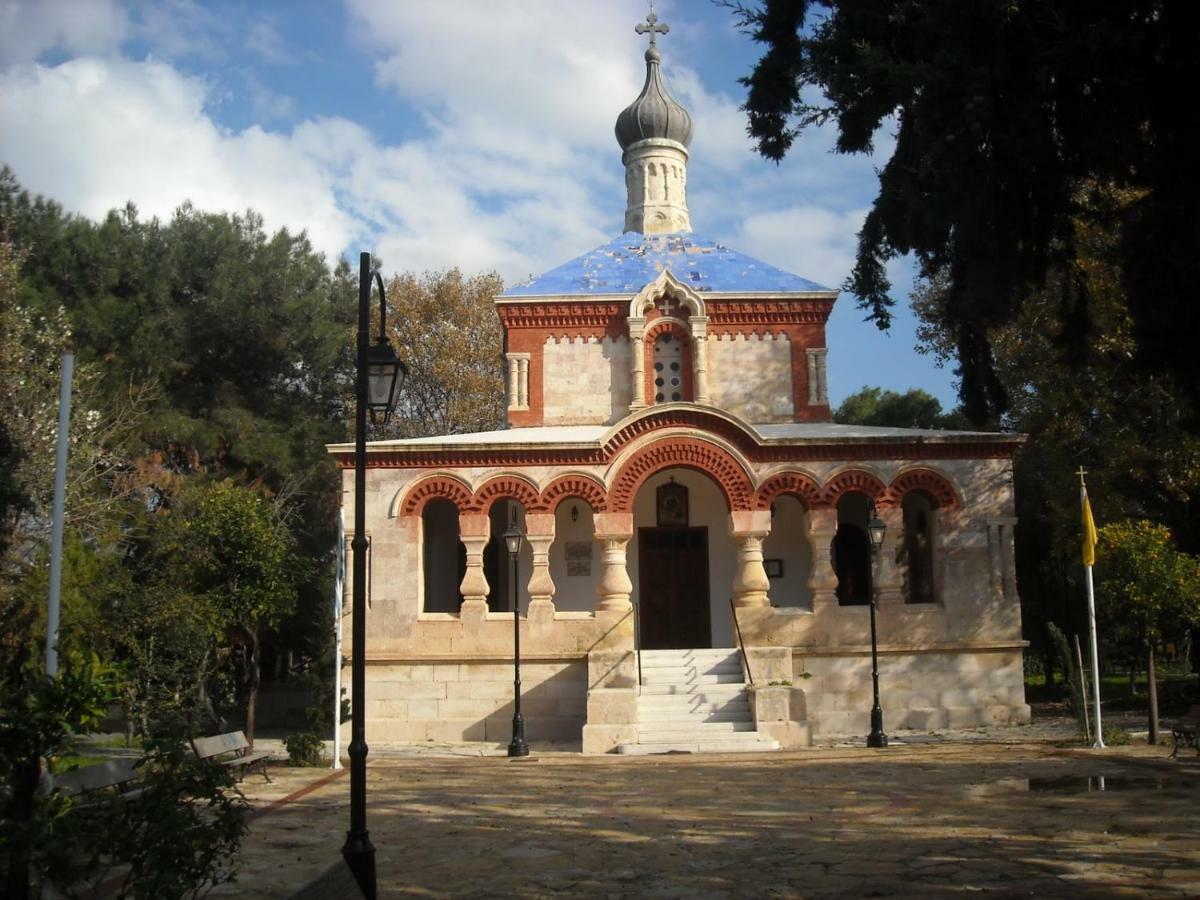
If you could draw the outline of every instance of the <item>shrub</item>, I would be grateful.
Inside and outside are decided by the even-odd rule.
[[[295,767],[316,767],[324,765],[324,743],[318,735],[311,732],[298,732],[288,736],[284,741],[289,756],[288,765]]]

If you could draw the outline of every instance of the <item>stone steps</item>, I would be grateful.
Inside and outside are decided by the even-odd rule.
[[[617,751],[628,756],[661,753],[755,752],[779,749],[778,742],[761,737],[756,731],[738,652],[726,649],[642,651],[642,684],[638,701],[638,737],[636,742],[619,745]]]

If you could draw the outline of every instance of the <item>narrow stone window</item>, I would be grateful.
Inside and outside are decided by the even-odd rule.
[[[458,613],[463,599],[459,587],[465,574],[466,554],[459,536],[459,512],[451,501],[441,498],[428,501],[422,513],[422,548],[424,593],[423,611],[429,613]]]
[[[909,491],[902,500],[903,527],[903,539],[897,550],[897,562],[904,574],[904,591],[906,603],[933,603],[936,599],[934,571],[934,543],[935,509],[930,497],[921,491]]]

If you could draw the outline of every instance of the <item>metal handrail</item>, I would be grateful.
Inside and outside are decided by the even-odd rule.
[[[737,616],[736,608],[732,596],[729,600],[738,649],[742,659],[746,675],[750,685],[754,686],[754,681],[751,669],[745,649]]]

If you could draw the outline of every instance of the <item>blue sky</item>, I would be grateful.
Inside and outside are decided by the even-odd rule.
[[[303,229],[329,258],[369,249],[382,257],[385,270],[497,270],[508,284],[553,267],[620,234],[624,209],[623,172],[612,123],[642,87],[644,41],[632,29],[648,12],[640,0],[593,2],[370,0],[197,2],[193,0],[0,0],[0,155],[25,186],[93,218],[132,199],[144,215],[166,217],[185,199],[204,209],[259,210],[269,228]],[[831,129],[806,134],[781,166],[755,155],[746,136],[739,77],[750,70],[759,52],[726,10],[702,0],[658,2],[654,9],[672,31],[660,40],[667,83],[696,121],[687,180],[693,228],[753,256],[831,287],[840,286],[852,265],[856,233],[877,188],[875,170],[892,150],[891,136],[881,132],[875,159],[833,155]],[[916,353],[907,299],[912,267],[900,260],[891,267],[899,310],[891,334],[880,334],[845,294],[838,302],[829,327],[830,394],[835,403],[865,384],[929,390],[947,406],[954,404],[953,374]]]

